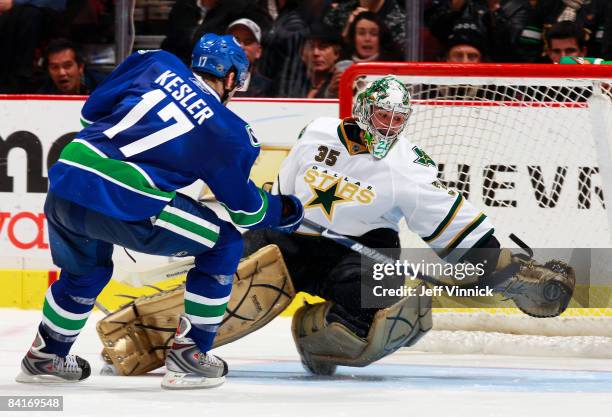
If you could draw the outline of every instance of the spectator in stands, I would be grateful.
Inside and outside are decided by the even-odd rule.
[[[205,33],[211,33],[224,34],[228,25],[235,20],[242,18],[247,18],[257,23],[264,33],[270,26],[273,20],[267,10],[267,6],[268,0],[216,0],[216,6],[209,11],[195,32],[194,42],[198,39]]]
[[[395,43],[402,52],[405,47],[406,37],[405,27],[406,17],[396,0],[347,0],[345,1],[331,3],[323,16],[323,23],[335,28],[342,28],[342,35],[346,42],[349,40],[349,28],[357,16],[364,11],[369,11],[375,13],[386,25],[390,32]]]
[[[516,48],[511,53],[514,57],[506,62],[526,62],[531,63],[540,62],[544,53],[544,42],[542,34],[542,28],[537,17],[536,10],[536,6],[537,0],[529,0],[527,8],[527,17],[525,25],[516,43]]]
[[[548,62],[558,64],[563,56],[587,56],[587,43],[588,31],[575,22],[571,21],[562,21],[554,24],[545,31],[546,54]],[[592,89],[584,87],[564,87],[552,89],[542,86],[538,90],[537,100],[547,100],[555,102],[576,101],[584,101],[592,94]]]
[[[478,64],[487,59],[487,34],[485,29],[470,18],[462,18],[455,21],[445,44],[447,49],[444,59],[448,63],[467,64]],[[490,88],[485,85],[479,85],[471,84],[443,85],[430,85],[424,84],[415,89],[413,96],[419,99],[477,100],[495,100],[504,98],[495,92],[495,88]]]
[[[298,0],[279,0],[276,9],[277,16],[268,32],[264,34],[262,41],[263,51],[258,67],[262,75],[275,81],[274,90],[274,97],[303,97],[303,81],[306,77],[305,72],[305,67],[300,57],[300,52],[303,47],[308,30],[308,26],[300,8],[302,3]]]
[[[303,86],[301,97],[314,98],[335,98],[338,94],[338,84],[332,85],[331,83],[336,71],[334,66],[341,56],[342,43],[342,39],[339,33],[333,28],[319,23],[315,23],[311,27],[305,44],[302,50],[301,56],[307,70],[307,77]]]
[[[472,20],[480,29],[484,33],[488,34],[486,41],[491,59],[498,62],[516,62],[536,60],[541,52],[541,34],[532,27],[535,23],[535,10],[528,0],[433,0],[425,11],[425,20],[433,35],[442,42],[446,41],[450,35],[453,27],[458,20]]]
[[[404,59],[398,52],[399,48],[395,44],[387,28],[378,15],[368,10],[357,15],[348,28],[347,55],[355,62],[384,61],[400,61]]]
[[[559,63],[562,57],[567,56],[587,56],[586,35],[584,29],[574,22],[568,21],[562,21],[551,26],[545,33],[546,41],[546,54],[551,63]]]
[[[487,35],[483,30],[475,21],[468,19],[462,19],[457,21],[454,25],[446,43],[447,49],[445,61],[455,63],[479,63],[483,61],[487,53]]]
[[[256,22],[261,27],[268,27],[271,20],[264,7],[265,0],[181,0],[177,0],[173,6],[168,20],[166,37],[162,43],[161,48],[175,54],[188,65],[191,60],[191,52],[196,41],[205,33],[211,33],[224,34],[229,23],[241,18],[248,18]]]
[[[546,31],[553,25],[559,22],[566,21],[574,22],[580,27],[584,28],[585,40],[588,50],[596,56],[600,54],[605,14],[604,9],[609,0],[538,0],[536,7],[536,14],[540,29],[544,36]]]
[[[59,23],[66,5],[66,0],[0,0],[0,93],[26,93],[35,90],[33,78],[34,74],[36,52],[46,40],[56,35],[60,27]]]
[[[51,40],[44,53],[44,64],[50,78],[38,92],[44,94],[79,95],[89,95],[101,81],[101,76],[91,71],[85,69],[85,64],[76,47],[73,43],[65,39],[59,39]]]
[[[261,39],[262,34],[260,26],[252,20],[246,18],[242,18],[230,23],[227,29],[227,33],[233,35],[240,44],[245,52],[250,63],[249,72],[249,78],[242,89],[236,92],[234,96],[265,97],[270,97],[272,93],[273,84],[272,80],[260,74],[256,67],[256,63],[261,56],[262,52]]]

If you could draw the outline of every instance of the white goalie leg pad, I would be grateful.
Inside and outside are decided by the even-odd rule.
[[[292,321],[292,334],[303,363],[306,369],[316,374],[332,375],[336,365],[360,367],[366,366],[396,351],[401,347],[414,345],[432,326],[431,305],[431,296],[410,296],[400,300],[390,307],[379,310],[375,316],[366,338],[359,337],[343,324],[336,322],[328,323],[326,317],[333,303],[327,302],[304,306],[297,311]],[[417,289],[417,294],[421,293],[421,289]]]

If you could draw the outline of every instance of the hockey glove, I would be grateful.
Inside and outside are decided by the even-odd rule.
[[[559,260],[551,260],[542,265],[531,259],[518,255],[514,255],[507,249],[502,249],[497,266],[497,270],[504,268],[512,264],[517,264],[520,270],[507,281],[501,291],[502,295],[512,299],[518,308],[525,313],[534,317],[555,317],[564,312],[568,305],[573,293],[575,285],[575,273],[571,266]]]
[[[272,229],[284,233],[291,233],[298,229],[304,217],[304,210],[300,200],[293,195],[281,195],[282,203],[281,223]]]

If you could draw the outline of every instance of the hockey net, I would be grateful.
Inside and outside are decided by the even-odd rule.
[[[537,319],[525,316],[505,300],[473,301],[434,300],[434,329],[414,349],[466,353],[482,351],[508,354],[569,355],[592,357],[612,357],[612,252],[602,249],[584,254],[574,248],[611,248],[612,207],[605,208],[604,196],[609,195],[612,184],[612,103],[612,66],[599,65],[437,64],[415,63],[369,63],[354,65],[343,74],[340,89],[340,117],[350,117],[354,95],[368,82],[387,74],[395,74],[406,84],[412,94],[414,110],[405,133],[410,140],[427,152],[438,165],[440,179],[458,190],[491,218],[503,247],[516,246],[506,237],[513,232],[534,248],[560,248],[577,270],[578,286],[570,308],[560,317],[552,319]],[[401,235],[403,247],[423,247],[422,241],[403,227]]]

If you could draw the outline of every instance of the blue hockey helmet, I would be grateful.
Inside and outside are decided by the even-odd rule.
[[[211,33],[207,33],[201,37],[194,47],[192,54],[192,69],[201,72],[211,74],[222,79],[229,73],[232,68],[236,70],[237,87],[239,88],[243,86],[248,76],[249,62],[245,53],[240,45],[232,35],[219,35]]]

